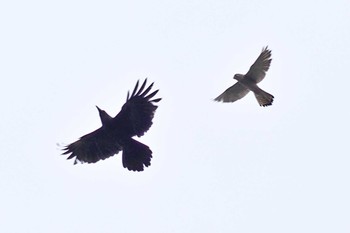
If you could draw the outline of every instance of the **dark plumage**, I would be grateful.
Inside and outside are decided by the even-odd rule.
[[[70,144],[64,148],[63,154],[69,154],[68,159],[76,158],[74,164],[78,162],[87,163],[94,163],[112,156],[122,150],[122,158],[123,166],[129,170],[136,171],[144,171],[144,166],[149,167],[152,156],[152,152],[148,146],[141,143],[132,138],[134,136],[141,136],[148,131],[152,124],[152,120],[157,107],[153,103],[159,102],[162,98],[151,99],[157,94],[158,90],[149,93],[153,85],[153,83],[145,89],[147,80],[146,79],[138,90],[139,80],[130,96],[128,91],[127,99],[121,110],[114,118],[110,116],[103,110],[97,107],[102,124],[100,128],[88,134],[83,136],[75,142]]]

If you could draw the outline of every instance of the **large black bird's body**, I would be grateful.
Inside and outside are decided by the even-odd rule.
[[[103,160],[116,154],[122,150],[122,158],[123,166],[129,170],[136,171],[144,171],[144,166],[149,167],[152,156],[152,152],[148,146],[141,143],[131,137],[136,136],[140,137],[151,127],[154,114],[157,108],[153,103],[159,102],[162,98],[151,99],[157,94],[158,90],[148,94],[153,86],[153,83],[146,88],[147,78],[138,90],[139,80],[130,96],[128,91],[127,100],[118,114],[114,118],[108,115],[105,111],[98,108],[99,113],[102,124],[100,128],[88,134],[83,136],[75,142],[70,144],[64,148],[64,154],[70,154],[68,159],[75,158],[75,165],[77,162],[88,163],[95,163],[100,160]]]

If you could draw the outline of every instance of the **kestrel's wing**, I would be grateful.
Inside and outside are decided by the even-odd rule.
[[[245,76],[245,78],[248,78],[255,81],[257,83],[258,83],[263,80],[270,66],[271,62],[271,50],[270,50],[266,47],[265,47],[257,59],[251,67]]]
[[[240,99],[247,95],[249,93],[249,89],[246,88],[238,82],[226,90],[220,95],[214,99],[216,101],[221,102],[219,101],[226,102],[235,102],[235,101]]]
[[[71,159],[75,157],[74,165],[78,162],[95,163],[100,160],[103,160],[118,153],[122,148],[109,134],[102,127],[88,134],[83,136],[78,140],[70,144],[63,149],[64,150],[63,154],[70,154],[67,159]]]
[[[138,88],[139,82],[137,82],[135,87],[130,97],[128,91],[127,102],[123,106],[120,112],[116,116],[113,120],[113,124],[117,125],[119,129],[123,129],[123,136],[131,137],[136,135],[140,137],[151,127],[154,114],[158,107],[152,103],[160,102],[161,98],[151,99],[157,94],[158,90],[149,93],[153,86],[153,83],[144,91],[147,80],[146,78],[139,90]]]

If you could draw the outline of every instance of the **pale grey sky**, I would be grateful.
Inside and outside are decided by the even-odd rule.
[[[350,229],[349,151],[348,146],[349,118],[348,87],[350,83],[347,70],[350,66],[350,1],[342,1],[208,1],[204,0],[160,1],[24,1],[0,2],[0,75],[2,83],[0,93],[2,113],[0,141],[0,232],[67,233],[131,232],[174,233],[213,232],[265,233],[326,232],[348,233]],[[56,143],[69,143],[100,126],[100,121],[95,104],[115,116],[126,99],[127,91],[133,88],[137,80],[146,78],[154,82],[162,98],[151,129],[139,140],[149,145],[153,152],[152,165],[141,173],[130,172],[122,167],[120,154],[93,165],[75,165],[65,159]],[[264,108],[260,107],[252,94],[232,104],[217,103],[212,100],[235,82],[232,78],[235,73],[245,73],[266,44],[272,51],[272,64],[261,87],[275,96],[274,105]]]

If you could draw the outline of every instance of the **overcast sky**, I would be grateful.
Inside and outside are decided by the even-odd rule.
[[[1,80],[0,163],[0,232],[67,233],[116,233],[150,232],[154,233],[235,232],[241,233],[350,232],[350,175],[349,130],[350,4],[349,0],[321,1],[238,1],[234,0],[126,1],[20,1],[0,2],[0,76]],[[137,80],[147,78],[160,90],[158,96],[163,98],[155,115],[153,127],[142,137],[137,139],[149,146],[153,152],[152,165],[143,172],[131,172],[123,168],[120,154],[95,164],[74,164],[61,155],[60,146],[70,143],[101,125],[95,104],[114,116],[125,102],[127,91],[132,90]],[[253,94],[248,94],[245,98],[230,104],[217,103],[212,100],[235,82],[232,78],[235,73],[246,73],[266,44],[272,51],[271,68],[259,86],[275,96],[274,105],[264,108],[259,106]]]

